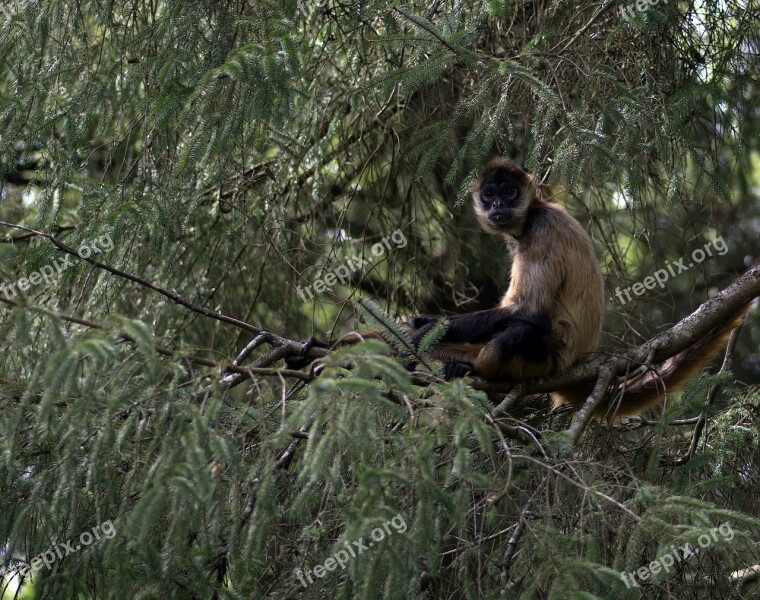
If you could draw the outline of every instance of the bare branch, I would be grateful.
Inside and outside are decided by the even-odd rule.
[[[195,304],[187,300],[174,290],[168,290],[156,285],[145,279],[125,272],[100,262],[92,258],[81,256],[75,250],[49,234],[18,225],[0,221],[0,225],[17,229],[31,233],[48,240],[61,251],[81,259],[101,269],[150,289],[199,314],[237,327],[255,333],[259,333],[261,329],[253,325],[218,312]]]
[[[598,377],[594,388],[590,396],[588,397],[583,406],[575,415],[568,431],[571,435],[572,442],[576,443],[587,425],[596,411],[602,404],[605,399],[610,384],[615,375],[615,370],[609,366],[601,370]]]

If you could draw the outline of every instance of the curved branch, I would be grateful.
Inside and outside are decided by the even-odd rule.
[[[125,272],[100,262],[90,257],[81,256],[77,251],[62,242],[50,234],[15,224],[0,221],[0,225],[21,230],[48,240],[59,250],[83,260],[101,269],[150,289],[166,297],[192,311],[207,317],[229,324],[256,334],[262,332],[260,328],[243,321],[195,304],[187,300],[174,290],[167,290],[145,279]]]

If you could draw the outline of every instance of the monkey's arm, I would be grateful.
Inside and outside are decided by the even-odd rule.
[[[548,313],[524,314],[512,307],[499,307],[495,308],[447,317],[447,329],[440,342],[480,344],[486,342],[497,334],[520,324],[530,326],[542,335],[549,335],[551,331],[551,321]],[[414,317],[408,321],[408,326],[413,330],[412,337],[413,344],[417,346],[422,339],[430,330],[437,321],[437,317]]]
[[[538,220],[532,227],[529,238],[537,241],[525,241],[521,243],[513,269],[510,286],[500,305],[496,308],[447,317],[447,330],[441,341],[454,344],[471,343],[483,343],[508,330],[518,334],[517,339],[547,336],[552,333],[552,318],[555,313],[554,308],[563,284],[563,265],[566,258],[559,254],[563,245],[556,240],[565,236],[562,227],[546,218]],[[434,324],[436,317],[414,317],[407,323],[412,330],[413,342],[417,345]],[[546,238],[554,242],[546,243]]]

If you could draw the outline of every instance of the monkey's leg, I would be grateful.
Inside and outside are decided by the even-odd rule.
[[[545,375],[550,371],[553,363],[546,339],[546,331],[543,325],[534,325],[525,321],[514,321],[489,341],[479,353],[474,362],[475,372],[486,379],[495,379],[509,377],[519,378],[533,376]]]
[[[546,339],[546,329],[542,323],[535,325],[528,321],[513,320],[506,328],[484,344],[441,342],[428,352],[430,356],[445,363],[444,376],[449,379],[463,375],[470,371],[486,379],[519,378],[544,375],[550,372],[553,362]]]

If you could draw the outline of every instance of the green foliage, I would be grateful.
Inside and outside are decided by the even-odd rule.
[[[0,568],[13,575],[31,560],[109,520],[117,533],[67,553],[25,578],[19,598],[657,598],[756,597],[758,586],[740,572],[757,564],[760,397],[727,373],[699,379],[651,420],[609,427],[594,423],[574,447],[565,429],[571,416],[528,408],[493,421],[493,399],[465,380],[445,381],[404,367],[438,367],[415,357],[400,320],[409,315],[470,311],[493,306],[505,286],[506,261],[498,244],[479,235],[465,204],[468,185],[490,154],[507,153],[559,190],[596,241],[611,295],[723,235],[729,248],[626,305],[610,300],[603,351],[615,351],[685,314],[757,255],[760,117],[757,110],[757,14],[747,2],[662,3],[625,21],[614,4],[503,1],[382,3],[181,1],[115,2],[5,2],[0,37],[0,220],[53,234],[74,249],[109,234],[114,246],[93,257],[122,275],[77,258],[49,280],[0,296]],[[336,349],[300,378],[281,370],[282,347],[258,329],[291,339],[338,337],[354,328],[356,312],[385,338]],[[64,259],[53,245],[23,230],[0,228],[0,284],[15,284]],[[629,590],[619,572],[639,569],[728,522],[734,533]],[[759,329],[751,322],[741,336],[732,367],[742,381],[757,380]],[[319,577],[313,569],[381,530],[384,538]],[[442,318],[418,344],[421,355],[446,333]],[[258,342],[235,366],[259,368],[248,373],[224,371],[253,338]],[[707,423],[688,461],[695,420],[704,413]],[[213,310],[254,325],[241,328],[211,317]],[[715,383],[722,389],[711,407],[703,399]]]

